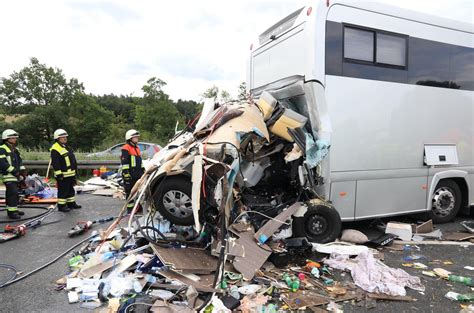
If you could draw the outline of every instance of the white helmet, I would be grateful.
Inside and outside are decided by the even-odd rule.
[[[12,129],[7,129],[3,131],[2,136],[2,140],[6,140],[10,138],[18,138],[19,136],[17,132]]]
[[[59,129],[55,130],[54,134],[54,138],[55,140],[62,137],[67,137],[68,135],[68,133],[63,129]]]
[[[139,137],[140,135],[140,134],[137,130],[133,129],[131,129],[126,132],[125,138],[127,141],[133,138],[134,137]]]

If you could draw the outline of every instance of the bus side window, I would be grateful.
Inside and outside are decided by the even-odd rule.
[[[347,27],[344,27],[344,58],[349,59],[374,63],[374,32],[370,31]]]

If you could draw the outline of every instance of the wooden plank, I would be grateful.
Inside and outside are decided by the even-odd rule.
[[[81,270],[78,275],[81,278],[89,278],[97,274],[101,273],[110,268],[115,264],[115,260],[110,260],[108,261],[96,264],[87,268]]]
[[[256,242],[254,238],[255,233],[253,231],[249,232],[245,232],[236,234],[239,237],[236,242],[239,245],[243,246],[244,250],[244,256],[236,256],[233,263],[234,268],[239,272],[242,273],[245,280],[251,280],[255,274],[262,266],[271,254],[272,250],[266,245],[259,246]]]
[[[299,290],[297,292],[287,293],[281,294],[282,300],[288,305],[290,309],[295,310],[306,307],[312,307],[329,303],[330,299],[327,297],[319,294],[311,290],[307,290],[303,291]]]
[[[152,244],[151,246],[156,255],[166,264],[170,266],[175,270],[191,273],[200,274],[208,274],[216,271],[218,259],[207,254],[204,250],[188,248],[164,248]]]
[[[255,239],[260,243],[264,243],[283,225],[282,221],[283,223],[301,207],[301,202],[296,202],[281,213],[274,218],[276,219],[269,219],[264,226],[259,229],[255,235]]]
[[[446,240],[455,241],[463,241],[467,240],[474,239],[474,234],[468,233],[458,232],[454,232],[452,233],[448,233],[444,235],[444,237]]]
[[[367,294],[368,297],[376,300],[380,300],[397,301],[401,301],[412,302],[417,301],[417,299],[409,296],[393,296],[382,294],[374,294],[371,293]]]
[[[213,288],[212,284],[213,284],[214,275],[201,275],[199,281],[194,281],[189,279],[177,272],[169,269],[167,270],[162,270],[157,273],[170,280],[175,280],[179,281],[185,285],[189,286],[193,286],[197,291],[202,292],[212,292],[221,293],[224,291],[217,289]],[[153,287],[156,284],[152,284]]]

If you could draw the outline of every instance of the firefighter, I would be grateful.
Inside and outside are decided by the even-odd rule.
[[[74,186],[76,185],[76,180],[77,162],[72,148],[67,145],[67,141],[68,133],[63,129],[57,129],[54,133],[55,142],[50,149],[51,153],[51,161],[54,171],[54,175],[57,181],[58,193],[58,210],[62,212],[67,212],[73,209],[79,209],[82,207],[76,203]]]
[[[11,129],[8,129],[2,132],[2,139],[3,143],[0,147],[0,170],[1,178],[6,187],[6,192],[5,196],[6,200],[6,208],[9,219],[20,219],[23,214],[25,213],[17,209],[19,197],[18,191],[19,181],[25,178],[27,174],[21,158],[20,153],[16,148],[19,136],[17,132]]]
[[[144,173],[144,168],[141,156],[140,150],[137,144],[139,139],[139,131],[132,129],[127,131],[125,136],[126,142],[121,151],[121,161],[122,175],[124,182],[124,187],[127,199],[129,198],[132,189],[135,184],[141,177]],[[127,206],[127,211],[130,213],[134,206],[134,202],[130,201]]]

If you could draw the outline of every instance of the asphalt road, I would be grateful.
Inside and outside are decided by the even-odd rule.
[[[445,292],[452,291],[466,293],[470,291],[469,287],[421,275],[422,270],[402,267],[403,257],[412,254],[423,255],[426,259],[419,261],[431,267],[442,267],[457,274],[474,276],[474,272],[464,269],[466,265],[474,266],[474,248],[458,246],[430,246],[420,245],[420,250],[400,251],[385,251],[385,264],[395,267],[401,267],[411,274],[420,276],[427,289],[423,294],[416,291],[408,290],[407,294],[416,298],[417,302],[396,302],[378,301],[375,308],[368,310],[363,304],[359,305],[350,301],[343,304],[344,312],[443,312],[459,312],[460,304],[444,298]],[[83,209],[73,211],[69,213],[56,212],[43,222],[59,221],[29,231],[25,237],[0,244],[0,263],[14,264],[20,272],[27,272],[47,262],[87,236],[86,234],[73,239],[67,237],[67,232],[79,220],[88,220],[117,215],[124,202],[112,198],[87,195],[79,195],[78,202],[83,205]],[[54,290],[56,280],[67,273],[67,261],[71,253],[54,264],[26,279],[8,287],[0,289],[0,312],[83,312],[88,310],[79,308],[79,304],[68,304],[66,292]],[[462,230],[458,224],[461,218],[455,222],[439,226],[442,231],[451,231]],[[344,228],[368,229],[369,222],[344,224]],[[452,261],[453,265],[431,264],[432,260]],[[0,269],[0,281],[3,281],[8,273],[5,269]],[[37,210],[27,209],[26,214],[36,214]],[[370,230],[369,236],[377,236],[376,230]],[[0,219],[4,219],[5,212],[0,212]],[[342,279],[350,279],[350,275],[346,274]],[[101,228],[97,225],[95,229]]]

